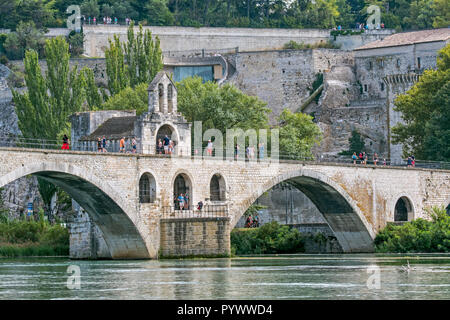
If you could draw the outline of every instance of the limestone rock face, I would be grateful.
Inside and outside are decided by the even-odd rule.
[[[14,107],[12,100],[12,95],[11,91],[8,86],[7,82],[7,78],[11,71],[4,65],[0,64],[0,134],[1,142],[3,142],[3,137],[10,134],[17,135],[20,133],[17,116],[15,112]]]
[[[16,218],[21,214],[26,212],[28,203],[32,202],[35,209],[42,203],[37,186],[38,186],[36,178],[31,176],[18,179],[5,186],[0,189],[0,196],[3,203],[3,207],[9,211],[10,218]],[[7,82],[7,78],[11,71],[5,66],[0,63],[0,146],[8,145],[8,136],[15,136],[20,134],[20,130],[18,126],[18,120],[12,99],[12,94]]]

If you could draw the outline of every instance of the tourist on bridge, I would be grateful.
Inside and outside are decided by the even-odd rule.
[[[97,145],[98,149],[98,152],[102,152],[103,148],[102,147],[102,141],[100,137],[98,137]]]
[[[258,150],[259,148],[259,157],[260,159],[264,159],[264,143],[259,143]]]
[[[352,156],[353,162],[353,164],[356,164],[357,160],[357,156],[355,151]]]
[[[103,136],[102,141],[102,152],[107,152],[106,148],[107,142],[105,136]]]
[[[173,154],[174,150],[174,143],[171,139],[169,142],[168,151],[168,153],[169,155]]]
[[[206,152],[207,150],[207,154],[208,156],[212,156],[213,144],[209,138],[208,142]]]
[[[124,153],[125,151],[125,137],[123,137],[120,141],[120,153]]]
[[[164,146],[164,154],[168,154],[169,144],[170,144],[170,140],[166,134],[164,138],[163,137],[164,144],[163,142]]]
[[[198,208],[199,214],[202,210],[203,206],[203,202],[201,201],[199,201],[197,205],[197,210]]]
[[[234,155],[236,161],[238,158],[239,151],[239,147],[237,143],[235,146]]]
[[[378,161],[378,157],[377,153],[374,153],[373,158],[373,162],[376,167]]]
[[[186,192],[184,196],[184,210],[189,210],[189,196],[187,192]]]
[[[180,194],[178,197],[179,210],[183,210],[184,206],[184,199],[185,199],[183,195],[184,194]]]
[[[65,150],[69,150],[70,148],[69,143],[70,143],[69,139],[65,133],[63,137],[63,142],[62,149]]]
[[[360,151],[359,156],[360,164],[363,164],[364,159],[362,151],[361,153]]]
[[[135,137],[133,137],[132,141],[131,145],[132,143],[132,153],[136,153],[137,151],[137,143]]]
[[[411,156],[408,156],[407,161],[407,167],[412,167],[412,160]]]

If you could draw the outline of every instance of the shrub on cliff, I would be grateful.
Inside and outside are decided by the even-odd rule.
[[[380,231],[374,241],[375,247],[377,252],[399,252],[403,253],[416,252],[450,252],[450,216],[448,216],[444,208],[434,207],[427,211],[432,220],[427,220],[420,218],[402,225],[394,225],[390,224]]]

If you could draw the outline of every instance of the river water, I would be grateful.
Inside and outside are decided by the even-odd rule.
[[[212,299],[249,299],[253,300],[278,299],[450,299],[450,255],[414,255],[408,256],[384,255],[341,254],[343,255],[293,255],[250,257],[242,257],[226,259],[120,261],[77,261],[64,258],[44,258],[0,259],[0,299]],[[79,266],[80,275],[80,289],[67,289],[69,265]],[[411,268],[406,272],[407,260]],[[77,283],[69,281],[72,285]]]

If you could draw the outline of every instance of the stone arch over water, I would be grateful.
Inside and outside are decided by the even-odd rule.
[[[150,258],[149,251],[143,238],[136,226],[137,221],[137,217],[130,213],[124,200],[108,183],[92,174],[75,166],[62,163],[47,163],[25,165],[1,177],[0,178],[0,187],[24,176],[32,174],[45,180],[59,187],[65,191],[78,203],[79,203],[102,232],[110,253],[111,258],[116,259],[146,259]]]
[[[239,206],[233,207],[231,211],[233,228],[245,211],[264,193],[280,183],[285,182],[290,184],[302,192],[313,202],[324,218],[335,235],[344,252],[374,252],[373,241],[375,236],[375,232],[355,202],[342,187],[332,180],[324,175],[315,171],[303,169],[283,174],[269,181],[262,186],[258,188]]]
[[[414,214],[414,209],[412,203],[407,196],[401,196],[396,202],[394,210],[394,221],[399,222],[404,222],[413,220]]]

